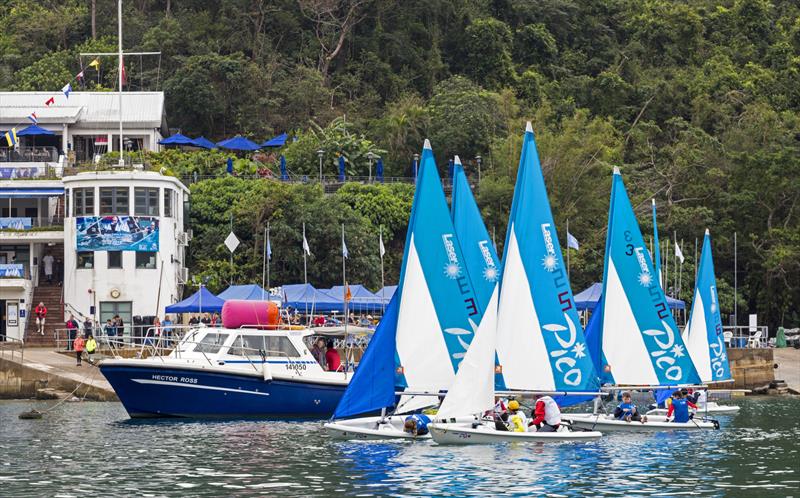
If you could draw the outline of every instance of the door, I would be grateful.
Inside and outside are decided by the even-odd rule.
[[[6,300],[0,300],[0,342],[6,341],[7,329],[7,319]]]

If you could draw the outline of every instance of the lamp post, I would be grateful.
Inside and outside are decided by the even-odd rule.
[[[478,171],[478,185],[480,184],[481,180],[481,169],[482,157],[478,154],[475,158],[475,159],[477,163]]]
[[[319,158],[319,179],[321,185],[323,182],[322,178],[323,158],[324,154],[324,150],[320,149],[316,151]]]
[[[371,183],[372,179],[372,162],[375,157],[375,155],[372,151],[368,151],[367,155],[369,162],[369,171],[368,182]]]
[[[414,155],[414,179],[416,180],[418,173],[419,162],[420,156],[417,152]]]

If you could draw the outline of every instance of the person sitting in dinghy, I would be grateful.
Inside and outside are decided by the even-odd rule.
[[[636,405],[632,403],[631,393],[625,391],[622,395],[622,401],[616,408],[614,412],[614,417],[619,420],[624,420],[628,422],[634,421],[638,421],[643,423],[646,422],[646,417],[643,418],[638,411]]]
[[[431,421],[427,415],[423,414],[414,414],[406,417],[404,424],[404,432],[411,434],[414,436],[423,436],[428,434],[428,425]]]
[[[673,398],[667,413],[667,422],[674,412],[673,422],[680,423],[685,423],[689,421],[691,417],[689,411],[689,406],[697,410],[697,405],[685,398],[680,390],[673,392]]]
[[[520,403],[516,400],[513,399],[508,402],[509,420],[509,430],[513,432],[527,432],[528,422],[525,413],[520,408]]]
[[[536,432],[557,432],[561,423],[561,413],[559,408],[555,401],[550,396],[536,395],[534,398],[536,402],[533,415],[533,419],[529,425],[536,427]]]

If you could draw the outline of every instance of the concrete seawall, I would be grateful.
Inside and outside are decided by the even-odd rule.
[[[80,367],[76,367],[74,358],[63,355],[48,348],[25,348],[24,359],[18,354],[12,358],[9,354],[0,355],[0,398],[24,399],[35,397],[53,397],[53,393],[70,393],[74,391],[76,397],[99,401],[118,401],[116,394],[97,368],[87,363]]]
[[[734,380],[733,388],[738,389],[751,389],[764,386],[775,380],[774,355],[774,350],[767,348],[731,348],[727,350],[731,366],[731,373]]]

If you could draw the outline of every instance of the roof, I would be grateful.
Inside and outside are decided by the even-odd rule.
[[[602,295],[602,283],[594,283],[583,291],[573,296],[578,310],[594,310]],[[669,308],[674,309],[685,309],[685,302],[681,300],[675,299],[669,296],[665,296]]]
[[[210,312],[221,312],[224,301],[213,294],[204,287],[202,287],[196,293],[185,299],[179,302],[166,307],[164,313],[187,313]]]
[[[0,92],[0,123],[13,124],[23,122],[27,123],[27,117],[34,111],[40,124],[51,124],[109,125],[119,123],[119,92],[72,92],[67,100],[59,91],[48,92]],[[161,128],[165,113],[163,92],[122,92],[123,106],[123,125],[151,128]],[[51,97],[55,97],[56,103],[47,107],[44,103]]]
[[[234,299],[237,300],[270,300],[270,293],[259,286],[255,284],[249,284],[247,285],[232,285],[218,295],[219,299],[228,300]]]

